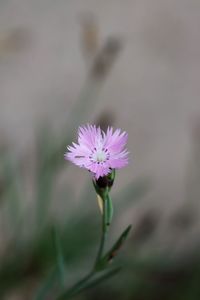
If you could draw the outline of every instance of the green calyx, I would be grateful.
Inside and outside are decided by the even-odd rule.
[[[112,169],[110,173],[108,175],[101,177],[99,177],[99,179],[93,181],[94,186],[97,193],[99,195],[103,198],[104,194],[110,191],[113,185],[115,177],[115,169]]]

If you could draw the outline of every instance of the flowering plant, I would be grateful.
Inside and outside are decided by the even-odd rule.
[[[95,262],[90,272],[81,280],[69,289],[63,292],[56,300],[64,300],[69,299],[85,289],[115,274],[119,271],[119,267],[110,268],[110,263],[113,259],[115,257],[127,236],[131,228],[130,225],[125,229],[111,248],[111,249],[104,253],[105,243],[108,230],[112,221],[113,211],[112,201],[109,193],[114,182],[115,176],[115,170],[123,167],[128,164],[128,153],[125,148],[128,136],[126,132],[122,132],[118,128],[115,132],[110,126],[105,133],[100,128],[93,125],[88,125],[83,127],[79,127],[78,134],[78,144],[74,143],[70,146],[68,146],[68,150],[65,154],[64,157],[80,167],[84,168],[90,171],[92,175],[93,184],[97,194],[97,198],[100,206],[102,217],[102,230],[100,243]]]

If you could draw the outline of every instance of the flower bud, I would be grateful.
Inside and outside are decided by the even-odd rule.
[[[114,182],[115,176],[115,170],[113,169],[108,175],[101,177],[98,178],[93,181],[94,183],[95,188],[98,194],[101,194],[104,190],[108,188],[108,190],[110,190]]]

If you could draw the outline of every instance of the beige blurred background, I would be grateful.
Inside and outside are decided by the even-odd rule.
[[[0,2],[0,131],[1,139],[6,141],[20,157],[29,153],[34,145],[36,127],[44,120],[48,120],[53,128],[61,128],[66,122],[80,94],[88,73],[90,63],[85,55],[82,43],[85,20],[89,16],[94,23],[97,46],[101,48],[108,36],[118,37],[122,44],[122,48],[98,95],[98,99],[87,122],[94,122],[102,113],[107,112],[113,116],[115,127],[120,127],[129,133],[130,166],[118,173],[117,181],[119,189],[135,178],[149,176],[154,185],[145,201],[136,204],[134,218],[136,219],[142,210],[155,209],[160,216],[159,238],[169,239],[170,244],[177,242],[173,235],[173,230],[168,225],[168,221],[175,212],[187,209],[188,202],[186,182],[188,177],[193,178],[195,173],[194,153],[198,152],[200,133],[200,39],[199,35],[200,21],[200,0],[105,0],[53,0],[5,0]],[[200,227],[197,219],[195,228],[188,234],[188,238],[193,238],[199,234]],[[71,167],[71,172],[81,180],[85,175],[82,170]],[[199,201],[193,201],[195,212],[199,211]],[[198,179],[195,185],[197,196],[195,200],[199,200]],[[171,231],[168,238],[167,231]]]

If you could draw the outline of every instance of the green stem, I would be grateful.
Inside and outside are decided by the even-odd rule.
[[[107,226],[106,225],[106,218],[105,201],[107,200],[103,199],[102,198],[103,202],[102,219],[102,230],[100,243],[99,248],[95,262],[94,266],[94,270],[97,266],[99,261],[100,260],[103,253],[106,237]]]
[[[67,291],[63,293],[60,297],[57,298],[57,300],[65,300],[69,299],[73,296],[80,292],[85,286],[92,277],[94,276],[98,269],[98,264],[103,254],[106,237],[107,229],[107,217],[106,213],[107,213],[105,208],[108,194],[108,192],[107,190],[105,194],[102,198],[103,202],[102,221],[102,230],[100,243],[95,262],[93,267],[91,271],[84,277],[78,282],[74,285]]]

